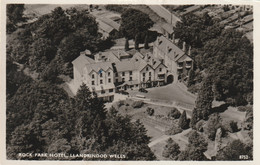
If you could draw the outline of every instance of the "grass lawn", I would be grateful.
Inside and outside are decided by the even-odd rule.
[[[165,86],[154,88],[147,89],[149,92],[146,94],[147,98],[159,99],[164,100],[171,100],[179,102],[181,102],[189,104],[195,104],[195,99],[196,97],[192,94],[188,93],[187,91],[183,91],[178,85],[173,83]]]
[[[186,104],[190,106],[194,106],[196,97],[194,94],[192,94],[186,90],[181,88],[180,86],[174,83],[164,86],[145,89],[148,90],[148,93],[142,93],[136,90],[130,91],[129,92],[131,96],[134,96],[138,94],[140,95],[144,95],[147,98],[151,99],[162,100],[165,102],[173,102],[171,101],[177,102],[181,104]]]

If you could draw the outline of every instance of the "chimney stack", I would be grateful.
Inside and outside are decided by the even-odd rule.
[[[189,55],[190,57],[191,53],[191,46],[189,46],[188,56]]]
[[[186,42],[184,40],[183,45],[183,52],[186,52]]]

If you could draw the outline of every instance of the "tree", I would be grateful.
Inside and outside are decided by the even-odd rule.
[[[178,126],[183,129],[185,129],[189,128],[189,124],[186,114],[186,112],[185,109],[181,115],[180,119],[179,120]]]
[[[206,127],[207,135],[210,140],[215,140],[216,133],[218,128],[222,128],[221,127],[222,120],[218,113],[217,113],[210,115],[209,120],[207,122]]]
[[[128,51],[129,49],[129,41],[127,37],[125,40],[125,51]]]
[[[11,137],[12,132],[19,126],[23,124],[26,125],[30,124],[34,118],[40,119],[42,123],[46,122],[54,116],[61,113],[61,112],[57,110],[58,105],[65,100],[67,101],[68,97],[65,91],[61,89],[56,87],[49,83],[37,82],[39,83],[33,82],[28,82],[23,84],[22,84],[11,99],[7,100],[7,107],[6,136]],[[8,138],[7,143],[12,139]]]
[[[24,6],[24,4],[7,4],[7,11],[6,9],[7,17],[7,32],[9,33],[13,32],[16,28],[16,24],[19,22],[21,22],[25,20],[23,17],[23,13],[25,9]]]
[[[56,48],[53,44],[50,39],[44,38],[39,38],[33,42],[31,46],[31,54],[33,55],[41,58],[42,57],[46,57],[47,60],[50,61],[55,57],[56,52]]]
[[[248,39],[244,38],[242,33],[230,29],[222,32],[218,37],[207,42],[201,51],[199,57],[197,57],[201,59],[199,63],[201,70],[207,70],[209,76],[213,77],[212,78],[214,93],[216,100],[221,101],[226,101],[230,104],[235,105],[247,105],[247,97],[253,90],[253,46]]]
[[[164,149],[162,155],[162,156],[166,158],[170,158],[172,160],[177,160],[178,156],[180,153],[180,149],[179,145],[175,142],[174,142],[172,138],[169,138],[166,143],[167,143],[164,147]]]
[[[247,145],[242,142],[243,141],[237,140],[231,141],[233,142],[228,143],[228,145],[218,152],[216,156],[216,160],[241,160],[241,158],[244,159],[241,155],[246,156],[245,160],[253,160],[252,150],[252,146]]]
[[[191,121],[192,128],[194,128],[196,123],[200,120],[202,119],[206,120],[207,119],[210,112],[210,110],[212,107],[212,103],[214,99],[214,97],[212,89],[212,81],[210,77],[206,77],[208,78],[205,78],[198,94],[198,96],[195,103],[196,103],[195,107],[192,114],[192,123]]]
[[[154,114],[154,109],[153,108],[147,107],[146,111],[150,117],[151,116]]]
[[[57,82],[59,73],[58,72],[57,66],[52,63],[52,64],[47,67],[49,68],[47,68],[42,72],[41,77],[43,81],[49,81],[53,83]]]
[[[178,119],[181,115],[180,111],[176,108],[175,107],[168,113],[168,117],[176,119]]]
[[[71,62],[79,56],[81,51],[85,50],[85,48],[83,42],[82,42],[84,38],[80,35],[78,35],[75,33],[72,34],[64,38],[61,42],[58,49],[58,53],[65,62]]]
[[[145,36],[145,40],[144,43],[145,41],[144,46],[145,49],[149,49],[149,47],[148,43],[149,45],[148,40],[148,32]]]
[[[190,86],[195,84],[195,79],[194,81],[195,77],[195,73],[193,69],[192,69],[189,71],[188,82],[187,86],[190,87]]]
[[[16,153],[40,153],[43,149],[43,145],[44,141],[42,141],[41,136],[41,129],[39,123],[35,123],[31,122],[33,123],[26,125],[23,124],[17,127],[10,137],[10,144],[7,144],[7,155],[10,160],[10,158],[13,159],[35,159],[35,157],[23,157],[25,158],[19,157],[20,156]]]
[[[152,27],[154,23],[153,22],[149,17],[148,15],[138,10],[130,8],[130,9],[125,10],[121,16],[122,19],[121,22],[120,30],[125,38],[130,39],[135,39],[135,48],[138,49],[139,37],[141,33],[146,33],[150,27]]]
[[[58,7],[54,9],[51,14],[42,16],[34,23],[30,26],[32,31],[35,32],[35,35],[41,38],[47,38],[51,40],[55,46],[58,46],[60,42],[64,37],[68,35],[73,31],[71,26],[72,24],[69,18],[65,13],[65,11],[60,7]]]
[[[202,136],[196,131],[194,130],[190,132],[189,135],[188,139],[189,143],[185,150],[180,153],[178,157],[178,160],[207,160],[207,159],[204,154],[204,153],[207,149],[208,144],[207,143],[203,136]]]

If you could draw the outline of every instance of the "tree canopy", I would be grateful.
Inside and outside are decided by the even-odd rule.
[[[148,146],[150,139],[146,134],[146,130],[140,121],[132,122],[130,118],[119,115],[115,109],[113,108],[108,111],[105,109],[102,100],[98,99],[96,94],[89,91],[88,87],[84,83],[74,98],[69,98],[64,91],[48,83],[38,82],[40,83],[28,83],[21,86],[16,93],[7,103],[7,154],[9,159],[20,159],[16,153],[25,152],[38,153],[61,152],[79,154],[90,153],[118,153],[123,154],[127,157],[120,159],[125,160],[154,160],[155,156]],[[25,157],[24,159],[49,159],[47,158],[39,158],[35,157],[31,158]]]
[[[250,98],[253,90],[253,46],[247,38],[243,36],[243,32],[239,32],[234,29],[224,29],[219,25],[218,21],[214,20],[206,13],[202,16],[198,16],[191,14],[186,15],[182,18],[182,22],[178,22],[174,29],[175,33],[175,38],[179,40],[180,47],[185,40],[187,46],[192,46],[191,56],[194,58],[195,68],[199,69],[195,72],[205,73],[204,75],[212,77],[214,96],[218,101],[225,101],[233,105],[244,105],[251,102]],[[199,79],[199,74],[195,75],[191,72],[191,77],[188,82],[188,85],[192,88],[193,85],[200,82],[195,79]]]
[[[120,30],[123,35],[126,39],[134,39],[135,41],[136,46],[134,47],[138,48],[138,45],[141,39],[140,38],[142,33],[145,34],[147,33],[149,28],[153,26],[154,22],[148,17],[150,16],[146,14],[141,11],[135,9],[129,8],[122,13],[121,18],[122,18],[121,23]],[[142,40],[144,40],[143,38]]]
[[[25,9],[24,6],[24,4],[7,4],[6,15],[7,13],[7,32],[10,33],[16,30],[16,27],[17,23],[24,21],[26,19],[23,17],[23,13]]]

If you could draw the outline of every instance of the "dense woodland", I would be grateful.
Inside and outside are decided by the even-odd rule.
[[[195,68],[190,73],[188,83],[187,83],[191,91],[196,92],[200,89],[200,85],[204,77],[208,77],[212,82],[212,88],[214,92],[214,99],[221,101],[225,101],[233,105],[244,105],[253,103],[253,98],[252,94],[253,90],[253,46],[247,38],[243,37],[243,33],[230,29],[225,30],[224,27],[219,25],[219,20],[214,20],[206,13],[201,17],[191,14],[187,15],[182,18],[182,22],[178,22],[174,29],[175,33],[175,38],[179,40],[179,44],[180,48],[185,40],[187,48],[191,47],[192,49],[191,55],[195,62]]]
[[[91,93],[87,86],[83,84],[75,97],[71,98],[63,89],[57,86],[62,82],[58,76],[62,74],[72,76],[72,61],[85,49],[95,52],[107,49],[112,44],[111,40],[101,40],[101,36],[98,32],[98,24],[92,16],[83,10],[79,11],[73,8],[65,10],[59,7],[54,9],[50,14],[41,16],[38,20],[30,24],[24,24],[21,28],[17,24],[27,20],[23,17],[24,5],[7,5],[7,61],[7,109],[6,113],[7,119],[6,127],[7,155],[8,159],[20,159],[16,153],[57,153],[61,152],[72,153],[96,153],[100,154],[105,153],[126,154],[126,160],[155,160],[156,158],[148,146],[150,139],[146,134],[146,130],[140,121],[132,122],[130,116],[120,116],[115,108],[108,110],[104,108],[104,103],[98,99],[95,93]],[[219,115],[212,110],[212,103],[214,99],[223,101],[233,106],[253,104],[253,46],[242,34],[233,30],[224,30],[218,24],[218,20],[213,20],[206,14],[200,18],[194,15],[188,15],[182,18],[182,23],[178,23],[174,31],[181,48],[183,40],[187,43],[187,47],[192,46],[192,57],[195,62],[195,69],[189,73],[188,85],[190,90],[197,93],[196,107],[193,111],[191,122],[187,119],[186,112],[177,114],[173,110],[171,116],[180,118],[178,129],[186,129],[190,127],[194,130],[189,135],[189,144],[184,151],[180,151],[178,144],[171,139],[168,140],[163,153],[164,157],[174,160],[207,160],[204,154],[208,145],[204,135],[210,140],[214,140],[218,127],[231,132],[236,130],[236,124],[230,122],[227,128],[223,128],[225,124],[221,123]],[[122,11],[122,22],[120,33],[128,39],[135,39],[137,50],[140,42],[147,42],[148,30],[153,24],[147,15],[137,10],[130,9]],[[252,157],[252,144],[245,144],[240,141],[232,141],[223,150],[219,151],[215,159],[220,160],[232,160],[232,154],[240,155],[246,152]],[[243,128],[250,131],[250,136],[252,139],[253,119],[252,107],[245,106],[246,116]],[[39,74],[36,78],[23,74],[24,67]],[[201,126],[202,121],[208,121],[208,131],[202,131]],[[143,26],[135,26],[137,20],[142,20]],[[108,5],[113,10],[118,10],[116,5]],[[26,157],[22,159],[44,159]],[[134,17],[128,12],[135,12]],[[153,111],[149,110],[151,116]]]

